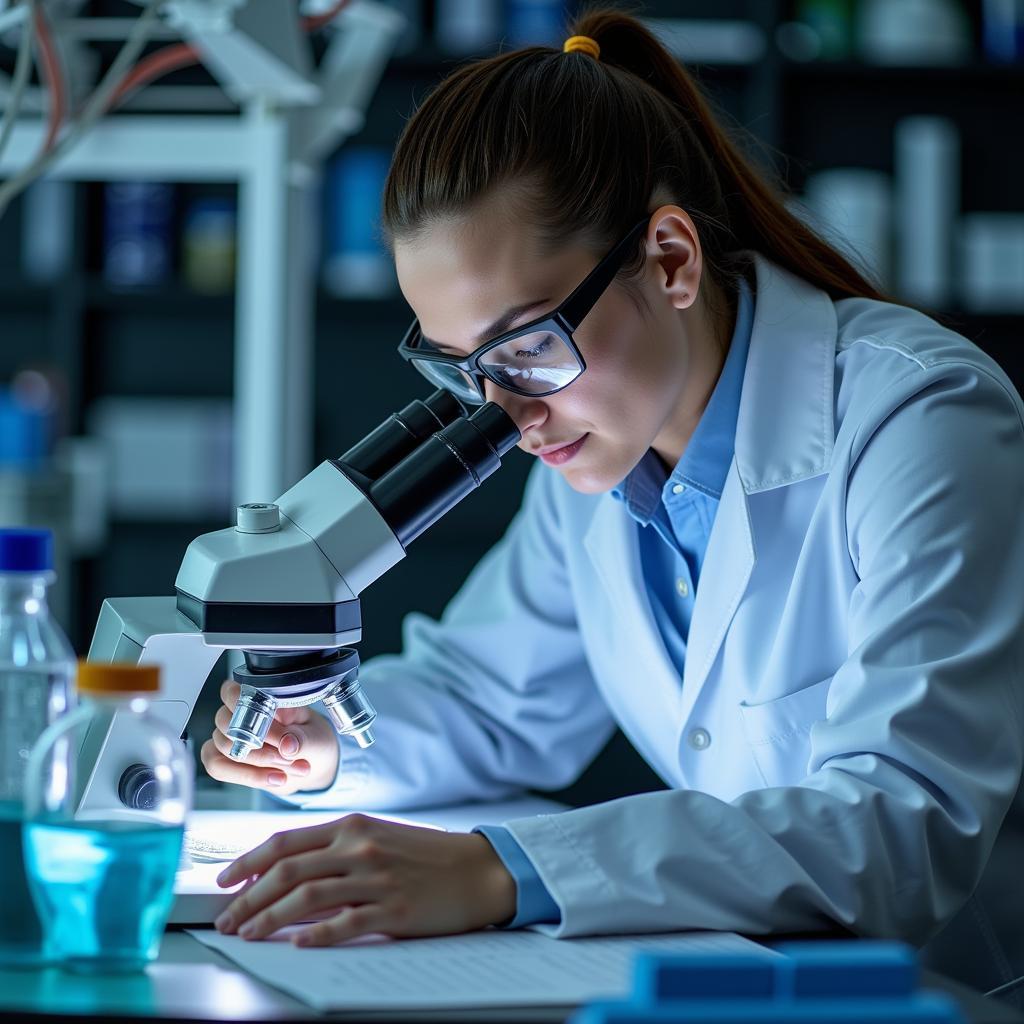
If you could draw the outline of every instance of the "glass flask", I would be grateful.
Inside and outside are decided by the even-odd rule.
[[[160,691],[158,666],[84,663],[78,664],[78,708],[47,729],[31,753],[26,780],[23,839],[26,869],[33,898],[43,927],[45,953],[62,967],[81,972],[109,973],[139,970],[155,958],[174,898],[174,883],[193,786],[193,764],[180,737],[151,711],[150,700]]]

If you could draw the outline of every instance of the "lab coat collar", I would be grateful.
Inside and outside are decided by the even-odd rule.
[[[834,401],[835,348],[838,325],[833,303],[828,294],[755,252],[750,253],[756,273],[756,302],[752,335],[737,421],[735,462],[745,493],[752,494],[820,475],[828,471],[834,445]]]

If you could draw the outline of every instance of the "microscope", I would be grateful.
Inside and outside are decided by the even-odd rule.
[[[442,389],[392,415],[338,459],[326,460],[273,503],[240,505],[234,527],[199,536],[188,546],[175,581],[176,596],[107,599],[102,606],[88,657],[91,661],[159,664],[163,687],[151,710],[182,735],[197,697],[223,651],[231,651],[241,693],[227,731],[233,758],[241,760],[263,744],[277,708],[319,703],[339,734],[351,736],[362,748],[372,744],[375,711],[358,682],[359,655],[349,645],[361,640],[360,593],[404,557],[407,546],[499,467],[501,458],[520,440],[518,428],[499,406],[487,402],[470,415],[452,394]],[[85,812],[117,808],[146,811],[160,782],[133,743],[132,732],[115,718],[104,736],[88,738],[93,766],[79,806]]]

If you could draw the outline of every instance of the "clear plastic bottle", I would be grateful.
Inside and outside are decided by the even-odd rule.
[[[174,897],[174,883],[193,786],[193,766],[181,738],[150,710],[150,700],[159,690],[158,666],[84,663],[78,665],[79,707],[47,730],[32,751],[26,780],[24,831],[25,863],[33,898],[43,926],[46,953],[61,966],[75,971],[108,973],[138,970],[155,958]],[[137,763],[117,764],[112,756],[98,760],[99,749],[116,747],[115,734],[129,735]],[[118,777],[100,778],[102,771],[115,771]]]
[[[42,932],[29,892],[24,866],[21,837],[22,799],[29,752],[44,730],[67,710],[71,700],[75,660],[69,641],[47,611],[47,587],[54,582],[52,534],[48,530],[0,529],[0,880],[0,966],[34,965],[42,962]]]

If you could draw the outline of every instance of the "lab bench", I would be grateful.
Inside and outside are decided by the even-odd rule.
[[[266,985],[184,931],[173,927],[166,933],[158,960],[143,973],[123,976],[91,977],[66,973],[56,968],[34,971],[0,970],[0,1021],[110,1021],[127,1022],[180,1021],[243,1022],[322,1019],[326,1016],[350,1021],[475,1022],[510,1024],[564,1021],[568,1015],[566,1008],[408,1012],[383,1012],[321,1015],[293,998]],[[922,975],[923,988],[944,991],[956,1000],[969,1024],[1024,1022],[1024,1013],[927,970]]]

